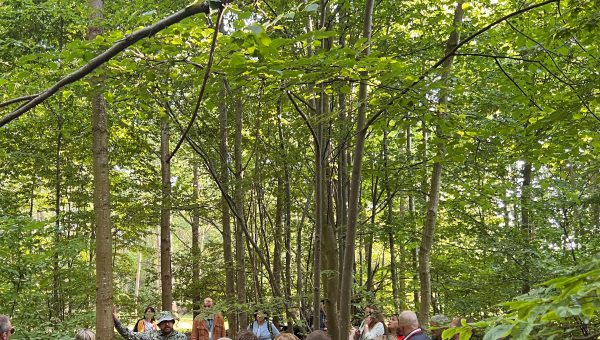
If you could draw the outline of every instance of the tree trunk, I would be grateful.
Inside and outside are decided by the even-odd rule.
[[[242,147],[243,111],[241,99],[238,94],[234,99],[235,121],[234,155],[235,169],[235,206],[237,214],[235,239],[237,270],[236,275],[238,304],[245,304],[247,300],[245,278],[246,278],[245,265],[245,257],[244,230],[246,226],[245,216],[243,180]],[[246,312],[242,309],[238,314],[239,327],[244,330],[248,322]]]
[[[57,145],[55,167],[55,189],[56,193],[55,202],[55,218],[54,245],[55,249],[53,257],[53,267],[52,312],[51,316],[64,321],[64,318],[62,314],[63,310],[60,303],[60,274],[59,251],[60,242],[61,238],[60,223],[62,217],[60,208],[61,200],[61,160],[62,140],[63,136],[62,131],[63,122],[61,109],[59,107],[57,128],[58,132],[56,141]]]
[[[193,160],[192,169],[193,175],[192,184],[193,188],[192,197],[192,203],[193,207],[192,214],[192,222],[191,226],[192,230],[192,247],[191,251],[192,259],[192,291],[193,313],[194,319],[203,308],[200,283],[200,264],[199,231],[200,213],[198,205],[199,203],[199,171],[197,162]]]
[[[428,204],[427,215],[423,230],[421,244],[419,250],[419,262],[420,296],[421,298],[419,312],[419,320],[421,324],[426,325],[429,321],[429,310],[431,306],[431,288],[430,255],[435,231],[440,195],[442,168],[442,162],[438,161],[433,164]],[[441,78],[442,88],[439,93],[438,108],[439,119],[443,120],[445,117],[445,112],[448,101],[448,96],[447,83],[451,73],[453,57],[449,57],[444,63]],[[445,56],[449,53],[458,45],[460,35],[458,28],[462,21],[463,15],[462,5],[463,1],[459,0],[455,10],[453,22],[454,29],[447,43]],[[443,133],[438,123],[437,131],[440,138],[438,149],[438,157],[443,157],[445,153],[445,148],[443,140]]]
[[[273,271],[275,278],[274,284],[281,286],[282,262],[281,260],[282,252],[283,224],[283,220],[282,216],[283,212],[283,195],[284,185],[283,181],[279,175],[277,181],[276,204],[275,220],[274,241]],[[281,172],[278,174],[281,175]]]
[[[110,212],[110,192],[108,146],[108,116],[106,110],[106,104],[103,94],[104,78],[101,76],[92,80],[93,93],[91,94],[92,114],[92,148],[94,187],[94,208],[96,247],[96,334],[99,339],[113,339],[113,328],[112,311],[113,307],[112,276],[112,238]],[[91,21],[88,34],[90,41],[102,33],[101,23],[103,19],[103,0],[90,0],[91,12]]]
[[[368,86],[366,80],[361,80],[359,88],[359,102],[357,122],[357,133],[353,158],[352,175],[349,190],[348,225],[346,233],[345,245],[340,294],[340,339],[348,339],[348,335],[350,326],[351,302],[353,277],[353,269],[355,245],[355,240],[359,207],[359,194],[360,190],[362,162],[366,133],[366,120],[367,98]],[[367,46],[363,54],[370,55],[370,48],[374,0],[367,0],[365,6],[365,17],[363,31],[363,36],[367,41]]]
[[[386,128],[383,132],[383,152],[384,166],[385,180],[384,182],[386,194],[387,210],[386,217],[386,221],[388,232],[388,238],[390,254],[391,284],[392,282],[392,295],[394,307],[394,314],[399,314],[399,305],[397,275],[396,263],[395,236],[393,222],[393,196],[390,182],[389,165],[388,136],[388,132]]]
[[[525,248],[525,257],[523,261],[522,275],[523,285],[522,283],[521,293],[525,294],[529,292],[531,288],[531,276],[530,272],[531,268],[531,256],[529,251],[532,231],[532,227],[530,221],[529,210],[529,206],[531,195],[530,190],[532,175],[532,165],[530,162],[526,161],[523,167],[522,174],[523,182],[521,192],[521,230]]]
[[[171,174],[170,163],[168,159],[169,155],[169,140],[170,136],[168,122],[168,117],[161,118],[161,143],[160,147],[161,155],[161,177],[162,181],[161,192],[161,218],[160,222],[161,228],[161,276],[162,310],[167,311],[171,311],[173,302],[172,291],[171,247],[171,231],[170,227],[171,207]]]
[[[221,100],[219,108],[220,116],[220,180],[224,191],[221,195],[221,224],[223,231],[223,241],[226,281],[226,296],[227,304],[233,305],[236,300],[234,263],[232,249],[231,223],[230,212],[225,195],[229,192],[229,155],[227,139],[228,135],[228,112],[225,100]],[[233,309],[229,309],[228,318],[230,337],[234,339],[238,329],[237,313]],[[225,98],[225,84],[223,84],[223,89],[221,92],[221,98]]]

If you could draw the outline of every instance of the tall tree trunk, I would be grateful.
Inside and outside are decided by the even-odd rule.
[[[93,91],[91,95],[92,113],[92,148],[94,187],[94,208],[96,247],[96,334],[99,339],[113,339],[113,328],[112,311],[113,307],[112,274],[112,238],[110,212],[110,192],[108,146],[108,116],[106,110],[106,102],[103,95],[104,77],[100,76],[92,80],[92,87]],[[103,0],[90,0],[91,12],[91,21],[88,34],[89,39],[92,40],[102,33],[101,23],[104,19],[103,10]]]
[[[199,171],[197,162],[194,159],[192,166],[193,177],[192,182],[193,189],[192,196],[192,203],[193,207],[192,212],[192,247],[191,251],[192,259],[192,291],[193,313],[194,319],[202,309],[202,301],[200,281],[200,258],[199,237],[200,211],[198,206],[199,204]]]
[[[283,220],[282,216],[283,212],[283,202],[284,198],[283,195],[284,185],[283,181],[280,177],[281,173],[280,171],[277,180],[276,205],[275,219],[274,242],[273,271],[275,278],[275,282],[273,284],[281,286],[282,263],[281,259],[282,251],[283,225]]]
[[[396,263],[395,235],[394,233],[395,229],[393,225],[393,196],[390,182],[389,165],[388,136],[387,127],[384,131],[382,145],[383,143],[383,150],[384,168],[385,178],[384,182],[386,194],[387,209],[386,216],[386,221],[388,232],[388,238],[390,254],[391,284],[392,282],[392,295],[394,306],[394,310],[395,314],[399,313],[398,282]]]
[[[168,123],[168,119],[166,116],[161,119],[160,131],[161,129],[161,142],[160,146],[161,162],[161,177],[162,181],[161,192],[161,217],[160,222],[161,228],[161,276],[162,310],[171,311],[173,302],[172,291],[171,247],[171,230],[170,226],[171,208],[171,172],[169,159],[169,140],[170,136]]]
[[[419,250],[419,264],[420,294],[421,300],[419,311],[419,322],[424,325],[429,322],[429,312],[431,305],[431,286],[430,257],[436,224],[440,195],[442,168],[442,162],[438,161],[433,164],[428,204],[427,215],[423,230],[421,244]],[[445,119],[445,112],[449,97],[447,87],[453,61],[453,57],[450,57],[444,62],[441,77],[442,88],[439,93],[438,110],[439,119]],[[457,46],[460,36],[458,27],[461,23],[463,17],[462,0],[459,0],[455,10],[453,22],[454,29],[450,36],[447,43],[445,55],[449,53]],[[443,143],[443,133],[438,123],[437,131],[440,138],[437,152],[439,157],[443,157],[445,153],[445,147]]]
[[[531,288],[531,276],[530,272],[531,268],[531,260],[529,251],[532,232],[532,228],[530,220],[529,207],[531,196],[530,188],[532,177],[532,165],[530,162],[526,161],[523,167],[522,174],[523,182],[521,192],[521,224],[520,226],[525,248],[525,257],[523,262],[522,275],[523,285],[522,283],[521,293],[525,294],[529,292]]]
[[[241,99],[238,97],[242,94],[240,92],[234,99],[235,123],[234,150],[235,174],[235,205],[237,213],[235,239],[237,270],[236,275],[238,304],[245,304],[247,300],[245,277],[246,279],[245,264],[245,256],[244,229],[246,226],[245,216],[243,178],[242,149],[243,109]],[[247,326],[248,321],[246,312],[243,309],[238,312],[238,317],[239,327],[243,329]]]
[[[340,339],[348,339],[350,325],[351,301],[353,277],[353,269],[355,246],[355,241],[359,207],[359,198],[361,179],[362,160],[366,135],[366,119],[368,86],[366,80],[361,80],[359,88],[359,102],[357,122],[357,133],[353,158],[352,175],[349,190],[348,225],[346,234],[340,294]],[[365,6],[365,17],[362,36],[367,40],[367,46],[363,53],[365,55],[370,55],[370,49],[374,0],[367,0]]]
[[[61,320],[63,320],[62,309],[60,301],[60,280],[59,248],[61,239],[60,222],[62,217],[60,208],[61,200],[61,155],[63,134],[62,133],[63,121],[61,109],[59,107],[58,117],[57,130],[58,132],[56,141],[57,147],[56,151],[55,172],[55,189],[56,193],[55,202],[55,214],[56,218],[54,236],[55,250],[53,256],[53,273],[52,316]]]
[[[284,174],[284,198],[283,202],[284,210],[284,219],[285,265],[285,278],[284,289],[288,329],[293,329],[293,317],[288,308],[291,301],[292,291],[292,276],[291,272],[292,260],[291,256],[292,252],[291,239],[291,196],[290,173],[287,162],[284,162],[283,166]],[[278,114],[278,130],[280,143],[280,147],[283,159],[288,160],[288,155],[285,146],[285,141],[281,119],[282,100],[280,99],[277,106]]]
[[[303,278],[302,263],[302,232],[304,224],[304,221],[308,213],[312,196],[312,190],[307,196],[302,215],[299,222],[297,231],[296,236],[296,274],[297,278],[296,285],[296,289],[299,301],[300,310],[301,318],[307,319],[308,318],[306,314],[307,309],[306,300],[304,292]]]
[[[367,292],[374,292],[373,283],[374,274],[373,269],[373,246],[374,238],[372,230],[374,229],[375,225],[375,220],[377,212],[378,204],[378,184],[379,178],[373,174],[371,182],[371,209],[370,226],[365,233],[365,260],[367,267],[366,274],[367,272],[366,287]]]
[[[229,155],[227,139],[228,139],[228,112],[225,100],[222,99],[219,107],[220,119],[220,176],[220,180],[224,191],[221,196],[221,224],[223,231],[223,241],[226,281],[226,300],[229,305],[233,305],[236,300],[234,263],[232,249],[231,222],[230,212],[225,195],[229,192]],[[230,337],[234,338],[239,328],[238,327],[237,313],[231,308],[228,314],[228,320],[230,333]],[[223,84],[220,97],[224,99],[226,93],[225,88],[225,84]]]

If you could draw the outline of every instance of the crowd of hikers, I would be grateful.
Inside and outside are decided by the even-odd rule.
[[[144,311],[144,316],[136,322],[132,331],[121,323],[115,310],[113,314],[114,327],[124,339],[133,340],[232,340],[226,332],[223,315],[215,310],[213,300],[208,296],[203,302],[203,308],[193,320],[191,333],[186,334],[177,331],[174,327],[177,318],[169,311],[164,311],[157,314],[153,306],[148,306]],[[448,318],[442,315],[436,315],[431,318],[431,329],[427,332],[420,327],[416,314],[411,311],[404,311],[397,315],[392,315],[386,324],[383,314],[374,306],[370,305],[364,308],[364,317],[358,326],[350,329],[349,340],[441,340],[442,331],[448,327],[460,327],[460,320],[456,319],[450,322]],[[291,329],[269,319],[268,313],[262,310],[256,310],[253,315],[255,320],[248,325],[247,329],[237,332],[234,340],[333,340],[327,332],[327,318],[321,304],[321,317],[318,329],[308,332],[299,328]],[[8,340],[15,331],[8,316],[0,315],[0,340]],[[82,329],[76,333],[74,340],[95,340],[96,336],[92,330]]]

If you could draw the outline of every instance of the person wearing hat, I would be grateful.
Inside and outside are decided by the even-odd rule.
[[[113,318],[115,327],[120,335],[125,339],[130,340],[187,340],[187,336],[185,334],[177,332],[173,327],[176,319],[169,311],[164,311],[159,314],[157,318],[157,323],[159,330],[156,332],[153,331],[144,333],[133,332],[121,324],[115,312],[113,310]]]

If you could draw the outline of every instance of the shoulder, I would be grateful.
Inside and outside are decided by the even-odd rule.
[[[412,340],[430,340],[430,337],[423,333],[419,334],[418,334],[410,338]]]

